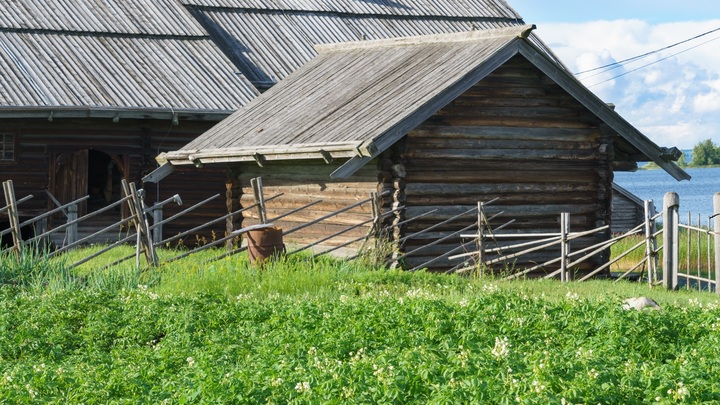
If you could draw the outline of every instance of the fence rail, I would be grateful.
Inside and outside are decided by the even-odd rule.
[[[542,233],[498,233],[500,227],[492,228],[485,214],[483,204],[478,205],[479,216],[477,232],[460,236],[473,239],[477,247],[475,251],[452,255],[449,259],[467,258],[473,260],[467,266],[452,268],[449,272],[464,273],[475,271],[480,275],[499,264],[513,270],[504,279],[516,279],[552,266],[558,268],[544,273],[545,278],[560,277],[561,281],[575,280],[574,271],[578,266],[627,238],[641,236],[640,240],[624,251],[594,269],[584,271],[577,281],[584,281],[608,272],[611,267],[639,249],[644,249],[644,256],[615,277],[617,281],[627,278],[632,274],[653,286],[660,284],[669,289],[676,289],[683,285],[709,290],[720,294],[720,214],[714,215],[707,219],[706,227],[702,226],[700,217],[694,225],[688,216],[688,224],[681,224],[678,217],[679,197],[676,193],[666,193],[662,213],[655,213],[652,201],[645,201],[644,222],[625,233],[586,247],[573,251],[570,244],[574,240],[608,230],[608,225],[581,232],[570,232],[570,213],[560,213],[560,228],[558,232]],[[551,248],[560,249],[559,256],[525,268],[514,268],[513,261],[521,257]],[[507,238],[516,240],[526,238],[533,239],[526,242],[518,242],[508,245],[502,245],[498,242]],[[714,195],[714,212],[720,213],[720,193]],[[684,251],[680,249],[681,231],[685,242]],[[658,230],[658,221],[662,216],[663,228]],[[662,251],[662,266],[658,263]],[[662,245],[657,242],[661,237]]]
[[[655,212],[652,201],[645,201],[644,221],[629,231],[586,246],[588,240],[608,231],[608,225],[578,232],[571,229],[570,213],[559,213],[559,228],[557,232],[523,233],[503,231],[517,220],[512,219],[496,224],[504,213],[500,211],[489,216],[486,209],[499,199],[484,202],[415,232],[400,236],[381,226],[385,219],[404,210],[404,205],[382,212],[378,204],[384,196],[373,193],[369,197],[312,220],[307,221],[284,231],[282,235],[287,236],[336,217],[365,204],[370,204],[373,212],[365,219],[289,249],[288,256],[311,250],[318,257],[354,245],[361,244],[358,253],[364,251],[369,241],[375,240],[375,249],[381,241],[390,241],[393,248],[384,264],[394,266],[412,256],[416,262],[407,270],[416,271],[437,264],[449,265],[448,273],[475,273],[482,276],[499,266],[510,270],[504,279],[515,279],[542,271],[545,278],[558,278],[563,282],[584,281],[597,276],[610,274],[610,268],[640,249],[643,257],[613,275],[618,281],[634,276],[652,286],[661,284],[668,289],[676,289],[682,286],[710,290],[720,294],[720,192],[713,196],[714,214],[705,220],[689,216],[686,224],[680,224],[678,213],[681,198],[675,193],[665,194],[662,212]],[[66,231],[66,242],[46,254],[51,257],[65,253],[92,240],[94,236],[118,229],[128,231],[111,243],[73,263],[71,267],[79,266],[122,245],[135,243],[135,253],[116,260],[104,269],[135,258],[138,270],[144,257],[146,266],[157,266],[161,262],[154,250],[256,208],[260,224],[245,226],[208,243],[164,259],[161,263],[170,263],[224,243],[228,249],[207,260],[219,260],[245,251],[248,247],[236,241],[248,231],[265,227],[308,209],[323,201],[316,200],[268,219],[266,205],[283,195],[264,196],[261,178],[252,180],[254,204],[216,218],[167,238],[162,238],[162,226],[201,208],[221,195],[214,195],[163,219],[163,208],[168,204],[182,204],[181,196],[175,195],[150,207],[145,204],[143,190],[135,188],[133,183],[122,182],[123,196],[117,201],[99,210],[77,217],[77,206],[89,197],[83,197],[62,205],[50,195],[56,207],[31,219],[20,221],[19,206],[32,199],[32,195],[16,199],[12,181],[2,182],[6,205],[0,207],[0,214],[7,215],[10,225],[8,229],[0,229],[0,236],[11,235],[12,241],[0,253],[19,252],[28,244],[40,244],[54,233]],[[131,214],[82,238],[77,237],[77,225],[124,205]],[[593,268],[587,268],[590,260],[604,254],[612,247],[629,238],[636,238],[631,246]],[[549,256],[524,268],[514,267],[517,259],[549,250],[560,251],[556,257]],[[66,222],[50,230],[43,229],[39,224],[60,211],[67,216]],[[396,229],[433,214],[436,209],[402,220],[395,220],[391,228]],[[364,236],[347,238],[328,244],[333,240],[364,226],[369,228]],[[34,235],[23,240],[22,228],[34,228]],[[449,242],[448,249],[428,248]],[[413,240],[412,247],[402,248],[408,240]],[[468,225],[468,217],[477,218]],[[576,273],[582,264],[583,273]],[[457,230],[446,230],[456,225]],[[348,258],[358,258],[359,253]]]

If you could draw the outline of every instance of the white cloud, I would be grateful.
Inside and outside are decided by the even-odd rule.
[[[588,73],[577,76],[604,101],[614,103],[618,112],[649,137],[662,146],[677,146],[683,148],[691,148],[700,141],[710,138],[720,144],[720,52],[715,52],[720,42],[720,31],[684,45],[672,48],[625,65],[621,68],[600,74]],[[697,22],[681,22],[653,24],[636,19],[579,23],[538,24],[537,33],[573,72],[583,71],[643,54],[672,44],[720,27],[720,20]]]

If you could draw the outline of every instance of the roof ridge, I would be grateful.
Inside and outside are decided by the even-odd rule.
[[[536,27],[533,23],[533,25],[524,25],[492,29],[487,29],[457,33],[439,34],[423,36],[415,36],[375,40],[363,41],[358,41],[330,44],[323,44],[315,45],[315,49],[318,53],[337,52],[358,49],[367,49],[383,47],[390,47],[409,46],[434,43],[448,43],[471,42],[496,38],[516,36],[523,39],[527,38]]]

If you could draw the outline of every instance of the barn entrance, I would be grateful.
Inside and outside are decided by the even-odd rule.
[[[100,151],[94,150],[88,150],[88,167],[87,176],[88,180],[87,189],[87,194],[89,197],[87,206],[88,212],[92,212],[105,206],[119,199],[121,194],[121,180],[123,176],[121,168],[122,160],[120,156],[113,157]]]
[[[86,149],[77,151],[56,153],[51,157],[48,189],[59,202],[64,204],[88,195],[88,200],[82,202],[78,208],[78,214],[83,215],[101,208],[119,199],[121,195],[121,180],[127,171],[129,164],[126,155],[111,155],[95,149]]]

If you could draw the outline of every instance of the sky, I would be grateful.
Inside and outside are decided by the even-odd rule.
[[[649,56],[604,73],[592,72],[575,76],[606,102],[615,104],[618,113],[660,146],[676,146],[682,149],[690,149],[699,142],[710,139],[720,147],[720,30],[686,43]],[[654,0],[607,0],[600,2],[587,2],[575,0],[508,0],[509,4],[521,15],[526,23],[537,25],[536,33],[568,67],[574,73],[584,71],[654,51],[716,29],[720,28],[720,2],[715,0]]]

